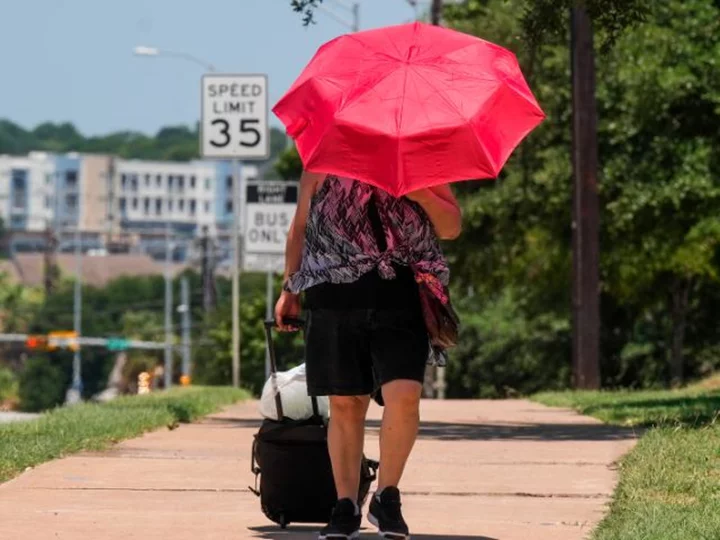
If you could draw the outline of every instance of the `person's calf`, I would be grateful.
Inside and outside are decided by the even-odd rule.
[[[385,405],[380,436],[380,466],[378,482],[378,492],[387,487],[398,487],[401,478],[408,458],[416,439],[419,426],[419,404],[422,390],[422,386],[419,382],[410,380],[397,380],[383,386],[382,391]]]
[[[328,437],[329,451],[333,469],[333,474],[339,499],[347,498],[357,502],[360,479],[360,466],[363,454],[365,419],[370,398],[366,396],[330,396],[330,417]]]

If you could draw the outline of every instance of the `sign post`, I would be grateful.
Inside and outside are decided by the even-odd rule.
[[[243,270],[250,272],[267,272],[267,281],[266,316],[271,319],[274,300],[273,291],[273,274],[282,273],[284,269],[286,242],[290,225],[294,217],[297,205],[299,187],[297,183],[287,182],[264,181],[251,183],[246,186],[245,206],[243,210],[245,217],[245,236],[243,260]],[[269,350],[266,350],[265,371],[267,380],[270,374]]]
[[[239,276],[241,263],[240,210],[242,206],[242,178],[241,161],[269,159],[270,153],[270,136],[268,127],[269,105],[267,76],[259,74],[205,74],[202,79],[202,114],[200,142],[202,157],[232,160],[233,182],[233,227],[232,312],[233,344],[232,369],[233,386],[240,387],[240,354],[241,340],[239,318],[239,297],[240,293]]]

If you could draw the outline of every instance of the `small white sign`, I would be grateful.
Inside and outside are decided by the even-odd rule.
[[[269,273],[282,274],[285,269],[285,259],[284,255],[255,254],[249,253],[245,253],[243,261],[243,272]]]
[[[249,183],[246,187],[244,217],[244,270],[249,271],[266,271],[281,272],[284,267],[284,256],[289,229],[295,214],[298,195],[298,184],[290,182],[261,181]]]
[[[257,160],[269,159],[270,154],[270,138],[268,124],[268,112],[269,108],[267,75],[257,75],[205,74],[202,79],[201,155],[206,158]]]

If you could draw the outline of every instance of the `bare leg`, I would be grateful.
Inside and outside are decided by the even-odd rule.
[[[338,499],[348,498],[357,502],[360,479],[360,468],[363,452],[365,424],[365,420],[370,398],[369,396],[330,396],[330,416],[328,442],[335,483],[338,494]]]
[[[401,478],[407,461],[416,439],[419,426],[419,404],[423,385],[415,381],[407,380],[397,380],[383,386],[382,390],[385,406],[380,436],[380,466],[378,484],[378,491],[390,486],[397,487]]]

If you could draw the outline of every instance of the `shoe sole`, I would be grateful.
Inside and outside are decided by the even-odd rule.
[[[328,535],[330,536],[320,535],[317,540],[354,540],[359,538],[361,532],[357,531],[350,535]]]
[[[378,519],[372,514],[370,512],[367,517],[369,522],[378,529],[378,535],[382,538],[389,540],[409,540],[411,539],[410,535],[404,535],[396,533],[388,532],[383,532],[380,528]]]

